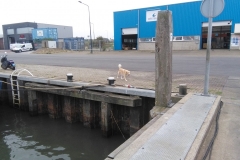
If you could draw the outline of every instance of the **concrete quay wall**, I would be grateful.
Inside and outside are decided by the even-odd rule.
[[[50,118],[58,119],[59,118],[65,118],[66,122],[72,123],[79,122],[83,123],[87,128],[101,128],[103,136],[109,137],[114,134],[118,134],[122,133],[128,137],[134,134],[144,125],[149,122],[149,112],[155,104],[155,92],[152,90],[147,90],[132,88],[120,87],[109,85],[94,84],[81,82],[69,82],[65,80],[50,79],[27,76],[23,76],[13,77],[14,81],[11,83],[11,75],[0,73],[0,102],[8,103],[9,106],[17,108],[24,111],[29,111],[30,115],[35,116],[44,114],[48,114]],[[173,101],[179,101],[182,97],[173,96]]]

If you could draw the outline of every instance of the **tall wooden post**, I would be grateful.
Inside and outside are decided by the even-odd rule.
[[[156,30],[155,54],[155,106],[150,112],[152,118],[163,111],[169,104],[171,99],[172,81],[172,32],[173,34],[172,25],[172,12],[170,11],[158,11],[158,16]]]

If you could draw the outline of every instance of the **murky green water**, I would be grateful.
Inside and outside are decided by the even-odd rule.
[[[47,115],[43,116],[31,117],[28,112],[25,112],[10,108],[5,105],[0,104],[0,160],[98,160],[105,159],[110,152],[111,152],[122,143],[125,142],[121,135],[115,135],[110,138],[106,138],[102,137],[100,129],[95,129],[91,130],[87,128],[83,127],[81,123],[77,123],[73,124],[68,123],[63,119],[56,119],[58,120],[50,119]]]

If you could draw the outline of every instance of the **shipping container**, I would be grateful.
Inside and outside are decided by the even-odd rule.
[[[39,28],[37,29],[33,29],[32,32],[32,36],[33,40],[57,40],[58,38],[58,33],[56,28]]]
[[[82,37],[78,38],[64,38],[64,44],[65,48],[64,46],[65,49],[74,50],[85,50],[85,45],[84,38]]]

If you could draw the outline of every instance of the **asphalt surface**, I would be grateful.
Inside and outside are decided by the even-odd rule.
[[[125,68],[133,71],[154,72],[155,64],[155,57],[154,53],[149,52],[133,51],[125,51],[99,52],[95,52],[92,54],[86,51],[80,52],[53,54],[33,54],[32,52],[28,52],[16,53],[8,51],[8,58],[14,60],[16,64],[44,65],[59,66],[69,67],[88,68],[97,69],[112,70],[116,70],[119,63]],[[206,51],[202,50],[203,51],[173,51],[173,74],[184,74],[205,75],[205,63]],[[240,51],[217,50],[219,51],[212,51],[211,56],[210,63],[210,75],[227,76],[240,75]],[[5,51],[0,51],[1,56]]]

